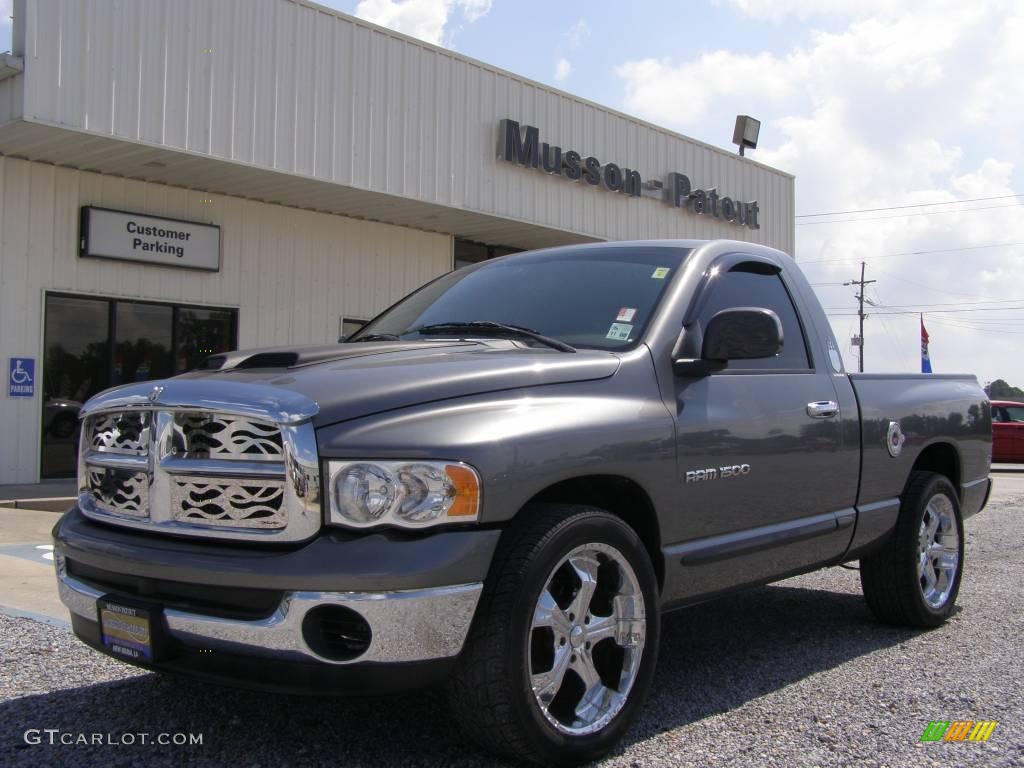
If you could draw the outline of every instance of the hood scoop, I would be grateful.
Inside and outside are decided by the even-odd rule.
[[[198,370],[213,371],[271,369],[282,369],[389,353],[457,346],[476,346],[472,343],[439,342],[435,344],[422,342],[387,342],[359,343],[296,347],[275,347],[228,352],[210,356],[204,361]]]

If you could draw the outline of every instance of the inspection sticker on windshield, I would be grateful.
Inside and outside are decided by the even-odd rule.
[[[609,332],[607,333],[606,338],[614,340],[619,340],[624,341],[628,339],[633,327],[631,324],[621,323],[613,323],[610,328]]]
[[[652,275],[652,279],[663,279],[670,273],[670,268],[664,267],[660,267],[655,269]]]
[[[634,308],[625,308],[620,308],[620,309],[616,318],[617,321],[628,323],[633,320],[637,310]]]

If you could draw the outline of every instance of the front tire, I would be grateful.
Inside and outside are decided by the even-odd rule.
[[[868,606],[878,619],[889,624],[931,629],[942,624],[953,611],[962,576],[964,553],[964,533],[958,497],[953,486],[945,476],[927,472],[914,471],[903,494],[895,532],[881,549],[861,559],[860,568],[861,583]]]
[[[467,735],[493,752],[546,765],[570,765],[594,760],[607,752],[620,740],[639,711],[653,677],[660,631],[657,583],[650,557],[636,533],[622,520],[596,508],[566,505],[538,505],[525,509],[498,553],[479,606],[474,624],[450,686],[450,702]]]

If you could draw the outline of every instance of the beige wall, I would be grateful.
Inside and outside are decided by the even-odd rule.
[[[25,58],[25,70],[6,89],[24,88],[22,118],[29,122],[281,173],[279,187],[294,195],[310,194],[307,180],[316,180],[356,194],[342,204],[324,197],[310,207],[405,223],[483,240],[495,231],[495,222],[467,222],[452,213],[465,212],[600,239],[733,238],[794,252],[794,180],[791,175],[488,65],[307,2],[294,0],[247,0],[240,2],[28,0],[15,6],[15,29],[24,29],[24,43],[14,51]],[[644,179],[664,180],[667,172],[687,173],[695,188],[716,187],[720,195],[760,203],[762,227],[756,230],[674,209],[658,199],[638,199],[512,166],[497,159],[498,121],[505,118],[540,127],[541,140],[640,171]],[[387,204],[372,204],[366,191],[420,204],[437,219],[439,205],[451,223],[432,227],[429,219],[392,219]],[[196,167],[190,186],[224,190],[224,168]],[[79,166],[89,147],[75,147],[66,160],[34,154],[30,139],[7,152]],[[124,174],[163,179],[142,166]],[[0,85],[0,123],[4,113],[4,88]]]
[[[239,308],[239,344],[244,347],[336,341],[340,316],[369,317],[431,278],[452,269],[452,237],[409,229],[24,161],[0,156],[0,363],[6,369],[9,356],[36,357],[38,393],[34,399],[11,399],[4,388],[0,399],[0,484],[36,481],[38,475],[43,343],[43,302],[45,290]],[[78,210],[85,204],[221,225],[222,231],[222,267],[218,274],[78,257]]]

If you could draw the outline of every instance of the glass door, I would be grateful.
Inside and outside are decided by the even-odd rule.
[[[207,356],[235,349],[237,336],[237,310],[47,294],[45,318],[41,476],[47,478],[74,476],[77,466],[78,413],[83,403],[91,396],[111,386],[164,378],[195,369]]]
[[[235,348],[237,312],[229,310],[183,307],[177,307],[176,311],[175,330],[175,372],[179,373],[195,369],[209,355],[228,351]]]
[[[172,373],[171,359],[174,308],[169,305],[116,302],[114,337],[114,360],[112,384],[116,385],[169,377]]]
[[[94,394],[110,386],[109,375],[110,301],[47,295],[45,312],[41,476],[47,478],[75,475],[77,465],[78,412],[84,402]]]

